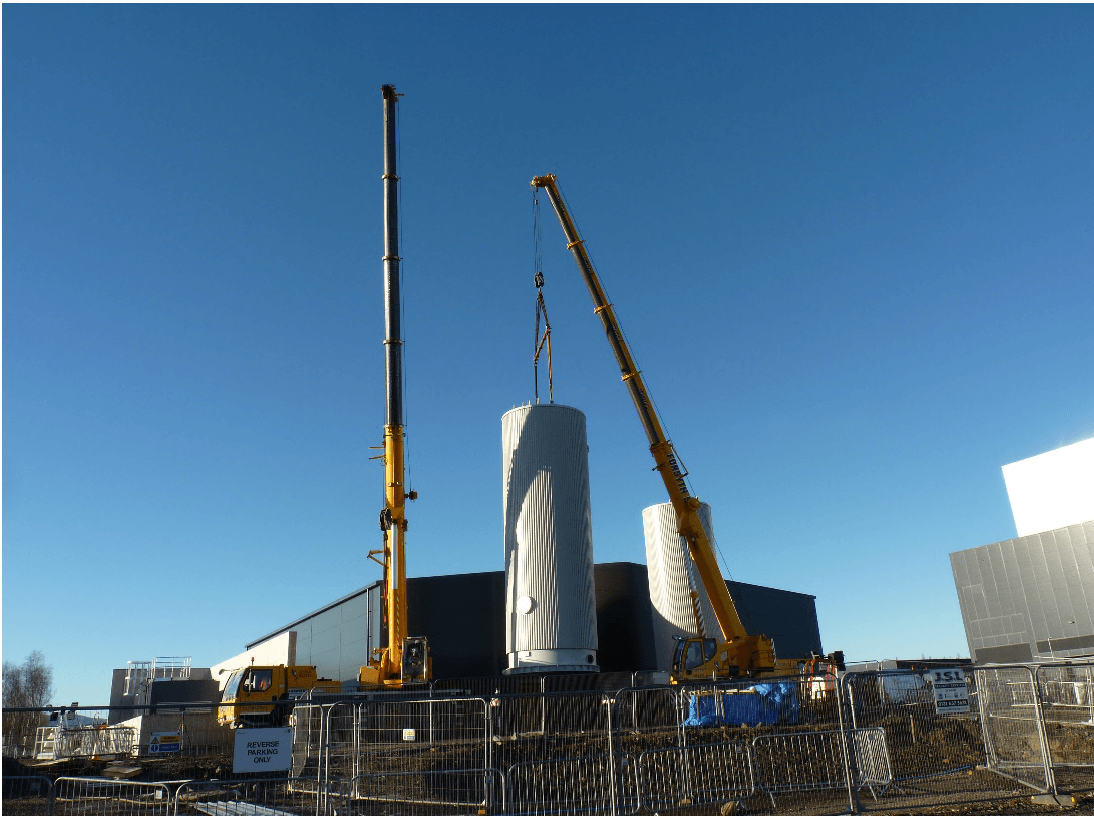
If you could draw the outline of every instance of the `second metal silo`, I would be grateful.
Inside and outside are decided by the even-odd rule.
[[[700,634],[719,638],[719,630],[710,601],[679,532],[678,517],[671,503],[664,503],[647,507],[642,513],[651,604],[653,613],[655,646],[658,670],[670,670],[675,636],[685,637]],[[714,541],[710,505],[702,503],[699,510],[700,520],[709,538]],[[698,593],[699,614],[703,617],[701,630],[691,597],[692,590]]]
[[[509,664],[506,673],[550,671],[599,671],[596,661],[597,638],[587,440],[584,414],[575,408],[552,404],[535,404],[512,409],[502,416],[505,569],[506,575],[506,650]]]

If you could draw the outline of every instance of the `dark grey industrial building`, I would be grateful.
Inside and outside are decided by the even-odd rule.
[[[971,656],[979,663],[1019,662],[1094,654],[1094,520],[953,553],[950,559]]]
[[[501,571],[407,579],[408,632],[428,637],[433,660],[433,675],[436,679],[499,676],[507,665],[504,640],[505,575]],[[289,631],[295,631],[295,662],[316,667],[321,676],[354,681],[360,666],[367,663],[372,649],[381,645],[380,581],[335,601],[247,645],[248,650]],[[598,639],[598,664],[603,673],[656,670],[652,614],[646,565],[622,562],[594,566]],[[768,635],[774,640],[779,658],[803,658],[822,649],[813,595],[730,581],[728,585],[747,630]]]

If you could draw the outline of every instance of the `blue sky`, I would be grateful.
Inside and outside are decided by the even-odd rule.
[[[426,575],[502,569],[501,413],[532,398],[534,263],[530,177],[555,172],[697,494],[712,505],[718,543],[733,579],[815,594],[823,643],[855,660],[967,654],[947,553],[1015,536],[1000,466],[1094,435],[1091,323],[1094,190],[1094,9],[1088,6],[274,6],[4,6],[3,11],[3,658],[15,661],[40,648],[55,669],[58,702],[106,703],[112,668],[162,655],[188,655],[208,666],[239,652],[245,643],[380,577],[366,552],[377,544],[383,473],[368,447],[380,444],[383,416],[381,84],[404,93],[399,111],[409,476],[421,499],[410,507],[408,573]],[[628,397],[552,214],[543,212],[545,295],[554,328],[555,399],[587,414],[596,561],[644,561],[640,510],[665,498]]]

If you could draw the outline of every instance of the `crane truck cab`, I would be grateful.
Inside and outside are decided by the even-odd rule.
[[[296,701],[310,691],[337,694],[342,690],[340,681],[318,678],[316,666],[256,666],[252,665],[232,672],[222,694],[218,714],[218,723],[232,728],[249,727],[276,727],[284,725]]]
[[[776,661],[770,639],[763,636],[751,636],[745,635],[722,642],[710,637],[679,638],[674,649],[670,678],[673,684],[729,679],[740,676],[755,676],[761,674],[788,674],[797,672],[797,664],[786,661]]]
[[[811,689],[833,689],[839,672],[845,669],[843,651],[837,651],[825,656],[812,654],[808,661],[788,660],[775,660],[771,650],[759,649],[767,639],[744,637],[720,644],[715,638],[697,636],[688,638],[677,638],[670,675],[672,684],[730,679],[735,677],[764,675],[774,677],[798,676],[807,678]]]

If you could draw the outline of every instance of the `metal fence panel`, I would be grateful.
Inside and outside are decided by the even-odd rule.
[[[344,783],[350,800],[378,800],[445,805],[479,805],[488,798],[488,731],[485,700],[471,699],[375,700],[357,703],[339,703],[326,708],[321,736],[321,782],[325,785]],[[300,742],[311,737],[312,731],[302,732],[300,718],[297,725]],[[311,752],[300,747],[301,758]]]
[[[136,734],[133,728],[119,726],[107,727],[85,727],[72,729],[56,728],[41,728],[36,743],[35,759],[55,759],[79,757],[119,757],[133,754],[136,748]]]
[[[613,752],[612,727],[612,697],[602,692],[580,692],[498,696],[490,701],[490,766],[502,770],[521,763],[546,762],[573,757],[608,755]]]
[[[611,718],[615,733],[612,743],[612,750],[637,756],[649,750],[683,745],[684,740],[682,722],[679,715],[679,696],[677,690],[671,687],[626,688],[616,693],[612,705]]]
[[[173,816],[202,813],[208,816],[315,816],[317,799],[315,781],[281,777],[248,779],[191,781],[178,786],[174,799]]]
[[[291,775],[295,778],[302,779],[308,778],[318,781],[320,770],[321,756],[325,743],[325,734],[326,710],[323,705],[311,704],[302,705],[298,704],[293,712],[293,737]]]
[[[1020,795],[1030,792],[1006,775],[990,771],[980,711],[977,677],[971,670],[964,671],[969,706],[967,712],[939,713],[930,679],[927,673],[908,671],[850,673],[841,680],[850,722],[856,726],[853,775],[858,789],[867,788],[874,796],[860,802],[865,809],[934,806]],[[879,765],[876,752],[864,740],[877,741],[873,730],[882,734],[889,777]]]
[[[974,702],[969,714],[939,714],[936,709],[933,692],[922,675],[912,672],[852,674],[844,678],[851,721],[856,728],[881,728],[887,747],[893,779],[898,781],[950,775],[958,776],[985,763],[982,735]]]
[[[493,770],[450,770],[437,769],[429,771],[386,772],[363,774],[354,778],[346,788],[346,800],[337,812],[357,816],[364,816],[396,813],[403,814],[425,813],[430,814],[465,814],[479,812],[494,812],[500,808],[503,800],[503,783],[500,774]]]
[[[95,778],[62,777],[56,780],[53,816],[170,816],[172,804],[172,786],[167,783],[138,782]]]
[[[996,773],[1039,791],[1048,791],[1053,786],[1034,672],[1028,665],[976,669],[975,674],[987,767]]]
[[[772,793],[825,790],[846,788],[848,783],[848,764],[844,748],[843,732],[836,730],[761,735],[753,739],[752,746],[758,777],[758,787]]]
[[[735,741],[726,743],[717,743],[672,747],[647,751],[639,756],[637,766],[641,803],[649,809],[679,807],[692,804],[721,803],[752,796],[756,790],[750,744],[746,742]]]
[[[594,756],[577,756],[554,760],[523,762],[510,766],[506,774],[505,814],[514,815],[608,812],[614,814],[628,814],[637,812],[639,805],[638,789],[634,763],[629,755],[598,755]]]
[[[11,813],[25,814],[29,816],[47,816],[52,812],[53,798],[53,783],[45,776],[4,776],[2,780],[2,797],[4,809]]]
[[[1036,673],[1036,687],[1040,695],[1046,743],[1055,783],[1059,789],[1069,791],[1094,790],[1094,662],[1072,662],[1065,664],[1047,664],[1038,667]]]

